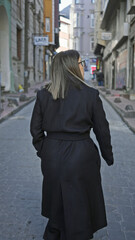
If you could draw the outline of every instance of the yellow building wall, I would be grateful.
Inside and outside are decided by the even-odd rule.
[[[53,42],[53,14],[52,16],[53,12],[53,0],[44,0],[44,27],[45,25],[44,30],[44,34],[49,36],[49,41],[50,43]],[[46,32],[46,18],[50,18],[50,32]]]

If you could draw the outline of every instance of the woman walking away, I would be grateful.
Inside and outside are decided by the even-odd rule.
[[[93,129],[100,147],[102,156],[108,165],[112,165],[114,160],[112,150],[109,127],[102,104],[100,99],[98,90],[88,86],[84,81],[84,63],[81,59],[78,52],[74,50],[67,51],[58,53],[53,60],[51,68],[51,82],[37,93],[37,97],[32,116],[31,123],[31,132],[33,139],[33,145],[37,151],[37,155],[41,158],[41,168],[43,176],[42,195],[42,215],[49,219],[43,237],[46,240],[88,240],[93,238],[93,233],[107,225],[104,201],[101,183],[100,166],[100,158],[98,150],[96,146],[90,137],[90,130]]]

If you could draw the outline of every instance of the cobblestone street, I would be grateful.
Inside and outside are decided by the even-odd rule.
[[[32,145],[31,144],[31,137],[29,131],[30,114],[31,114],[33,103],[32,103],[17,114],[12,117],[8,120],[4,122],[0,125],[0,150],[1,154],[0,169],[0,204],[1,208],[0,219],[0,240],[29,240],[34,239],[38,240],[42,239],[43,229],[44,231],[45,222],[44,218],[40,216],[41,198],[41,184],[42,178],[40,170],[40,159],[37,157]]]
[[[33,103],[32,103],[4,122],[0,124],[0,204],[1,208],[0,215],[0,240],[41,240],[47,219],[43,218],[40,214],[41,210],[41,199],[42,177],[40,169],[40,160],[37,156],[31,143],[31,137],[29,131],[29,126]],[[108,119],[110,124],[115,161],[115,165],[109,168],[103,160],[102,163],[102,172],[103,186],[107,211],[108,227],[98,232],[95,236],[95,240],[135,240],[135,156],[135,136],[128,128],[114,110],[110,107],[108,103],[103,100]],[[92,133],[92,137],[95,138]]]
[[[115,163],[113,167],[108,167],[104,161],[102,161],[102,171],[103,187],[105,196],[105,200],[107,211],[108,227],[96,235],[99,236],[99,239],[108,240],[135,240],[135,184],[134,186],[135,178],[135,157],[134,159],[135,153],[135,134],[131,132],[125,124],[116,113],[108,104],[107,102],[103,101],[104,105],[110,125],[114,155]]]

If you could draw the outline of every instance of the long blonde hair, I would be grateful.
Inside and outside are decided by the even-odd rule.
[[[75,50],[67,50],[69,51],[64,51],[57,54],[54,58],[52,62],[51,69],[51,83],[47,86],[46,87],[48,90],[52,95],[55,100],[59,98],[64,98],[68,90],[70,84],[72,84],[76,86],[77,88],[81,88],[81,81],[83,81],[83,77],[80,70],[78,62],[80,56],[78,52]]]

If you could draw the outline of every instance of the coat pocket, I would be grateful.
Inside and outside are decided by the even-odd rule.
[[[40,149],[37,153],[37,156],[41,158],[42,156],[42,154],[44,149],[44,145],[45,137],[40,143]]]

